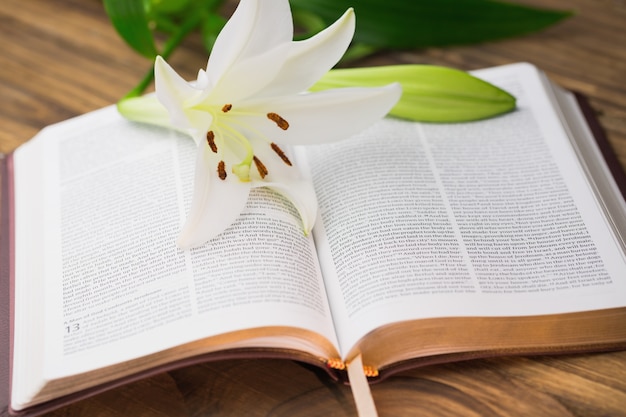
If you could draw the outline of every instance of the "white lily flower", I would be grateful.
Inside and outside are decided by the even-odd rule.
[[[155,63],[156,96],[169,114],[172,125],[191,134],[198,146],[194,190],[191,208],[177,243],[182,249],[201,245],[219,234],[235,221],[245,206],[251,187],[271,187],[292,201],[300,215],[305,233],[310,231],[316,217],[317,203],[312,183],[302,179],[286,153],[279,145],[317,144],[346,138],[385,116],[402,94],[398,84],[374,88],[346,88],[310,93],[305,91],[335,65],[347,49],[354,33],[355,19],[352,8],[327,29],[304,41],[293,41],[293,24],[288,0],[242,0],[216,41],[205,71],[200,69],[196,82],[186,82],[159,56]],[[152,114],[136,113],[139,103],[127,106],[126,116],[132,119],[163,125],[162,115],[151,106]]]

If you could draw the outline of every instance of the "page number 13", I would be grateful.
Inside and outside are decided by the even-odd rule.
[[[80,323],[78,322],[71,322],[69,323],[65,322],[64,325],[66,334],[68,334],[76,332],[80,330]]]

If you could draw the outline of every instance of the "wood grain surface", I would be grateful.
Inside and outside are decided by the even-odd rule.
[[[99,0],[1,0],[0,13],[0,152],[10,152],[45,126],[114,103],[137,83],[150,66],[147,61],[129,50],[113,30]],[[626,416],[626,352],[552,357],[514,357],[486,359],[415,369],[373,386],[372,391],[381,416]],[[143,380],[55,411],[52,416],[352,416],[356,413],[349,388],[331,382],[317,370],[295,362],[275,360],[232,360],[194,366]],[[380,53],[358,64],[418,63],[441,64],[467,70],[520,61],[528,61],[542,68],[560,85],[586,94],[622,164],[626,168],[626,3],[622,0],[523,0],[526,4],[574,10],[575,16],[543,32],[513,39],[470,46]],[[188,79],[207,62],[198,37],[191,37],[170,59],[171,64]]]

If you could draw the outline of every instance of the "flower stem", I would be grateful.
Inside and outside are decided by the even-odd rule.
[[[202,13],[191,13],[174,34],[166,41],[160,55],[165,59],[167,59],[179,44],[184,40],[186,36],[200,24],[202,17]],[[149,71],[145,75],[138,85],[128,92],[120,101],[129,98],[140,96],[150,84],[154,77],[154,61],[153,64]]]

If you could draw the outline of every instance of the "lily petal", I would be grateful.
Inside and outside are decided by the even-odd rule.
[[[217,85],[223,75],[227,74],[234,65],[251,57],[262,54],[284,43],[291,42],[293,35],[293,25],[290,7],[288,0],[277,0],[265,1],[261,7],[260,0],[241,0],[236,10],[217,37],[207,64],[207,73],[213,85]]]
[[[364,129],[386,115],[398,100],[402,92],[400,85],[396,83],[387,86],[375,88],[345,88],[278,98],[268,103],[261,103],[257,106],[251,106],[253,112],[258,113],[275,112],[289,122],[290,127],[286,130],[277,129],[273,121],[267,120],[263,123],[257,123],[255,127],[266,137],[278,143],[296,145],[321,144],[346,138]],[[248,120],[243,116],[244,123],[252,124],[254,120]]]
[[[272,83],[262,90],[258,91],[255,97],[272,97],[291,94],[296,94],[306,90],[316,83],[318,79],[328,72],[342,57],[350,44],[355,30],[355,17],[354,12],[351,7],[333,24],[309,39],[289,43],[286,57],[281,57],[284,62],[279,71],[274,77],[276,82]]]
[[[316,194],[313,185],[311,181],[301,180],[295,180],[291,181],[282,179],[281,182],[268,182],[258,183],[258,186],[264,186],[272,189],[291,201],[294,206],[299,213],[305,235],[309,234],[315,222],[317,214],[317,207],[318,207]]]
[[[280,81],[275,78],[280,71],[284,60],[289,50],[289,44],[285,43],[263,54],[254,56],[247,59],[229,69],[228,73],[224,74],[217,85],[212,89],[210,98],[212,104],[216,105],[219,103],[235,103],[244,101],[250,97],[256,97],[257,92]]]
[[[194,98],[201,94],[201,90],[195,88],[178,74],[161,56],[157,56],[155,62],[154,70],[156,95],[159,100],[168,111],[174,125],[183,126],[188,124],[184,111],[190,101]]]
[[[229,227],[239,216],[246,204],[252,183],[241,182],[236,179],[223,181],[218,178],[212,170],[217,166],[218,161],[206,146],[199,146],[195,168],[194,189],[191,207],[184,225],[177,240],[177,245],[182,249],[187,249],[199,246],[217,236]]]
[[[252,96],[255,98],[272,97],[299,93],[306,90],[333,67],[343,55],[351,42],[355,27],[355,19],[353,9],[348,9],[341,18],[332,25],[313,37],[303,41],[295,42],[286,42],[262,54],[250,57],[233,65],[227,73],[223,75],[219,83],[212,92],[213,100],[217,102],[237,102]]]
[[[190,108],[206,94],[206,91],[196,88],[186,81],[161,57],[157,56],[155,63],[155,78],[156,96],[166,110],[168,111],[172,125],[182,130],[185,128],[198,144],[204,134],[212,123],[212,118],[210,114],[204,111]],[[199,72],[199,79],[202,80],[203,76]]]

